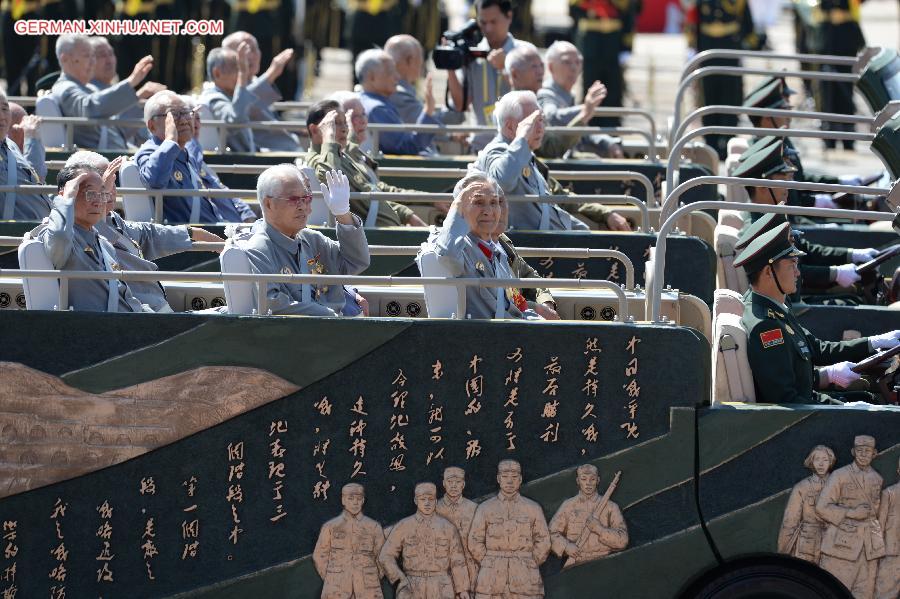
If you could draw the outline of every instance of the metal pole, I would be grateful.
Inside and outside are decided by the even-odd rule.
[[[698,53],[685,65],[681,77],[682,81],[689,74],[698,68],[702,63],[716,59],[730,59],[753,58],[768,60],[787,60],[810,64],[820,64],[846,66],[853,66],[856,62],[856,57],[851,57],[832,55],[810,54],[785,54],[757,51],[713,49]]]

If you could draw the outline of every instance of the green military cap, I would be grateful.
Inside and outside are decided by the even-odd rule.
[[[758,272],[768,265],[772,264],[781,259],[805,255],[805,253],[796,248],[791,242],[789,236],[790,224],[786,222],[755,237],[736,258],[733,263],[735,267],[743,266],[748,275]]]
[[[735,250],[741,250],[749,244],[754,239],[760,235],[780,225],[788,222],[786,215],[775,213],[765,213],[743,230],[739,238],[735,244]]]
[[[767,178],[774,174],[782,172],[797,172],[796,168],[786,160],[784,141],[778,141],[757,151],[738,163],[733,173],[733,177],[754,178]]]
[[[778,76],[767,76],[758,85],[745,96],[745,101],[751,96],[774,83],[780,82],[782,89],[782,94],[785,96],[790,96],[796,94],[797,92],[788,86],[784,77]]]
[[[744,107],[777,109],[784,108],[790,106],[783,91],[784,87],[781,80],[775,80],[766,86],[756,90],[747,96],[742,103]]]
[[[783,143],[782,149],[785,156],[793,162],[799,157],[799,153],[796,149],[785,142],[786,138],[773,136],[769,135],[758,139],[748,146],[748,147],[740,156],[738,160],[742,162],[754,154],[762,150],[775,143]]]

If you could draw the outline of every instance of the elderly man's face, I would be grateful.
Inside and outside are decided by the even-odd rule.
[[[510,139],[514,138],[519,123],[540,108],[536,102],[527,101],[522,104],[522,118],[518,119],[508,119],[507,122],[505,133]],[[540,120],[532,129],[531,134],[527,139],[529,147],[533,150],[539,149],[542,143],[545,131],[543,120]]]
[[[161,139],[165,139],[165,126],[166,116],[169,112],[173,114],[178,132],[178,139],[179,143],[185,143],[194,136],[194,114],[184,101],[177,97],[169,96],[165,102],[161,104],[156,113],[152,115],[148,123],[148,128],[153,135]]]
[[[390,96],[395,92],[397,84],[399,80],[399,75],[396,66],[390,57],[384,56],[382,59],[379,67],[371,70],[367,76],[366,88],[370,91],[385,96]]]
[[[236,43],[227,48],[236,52],[240,44],[245,41],[247,42],[250,48],[249,64],[250,74],[253,75],[257,75],[261,68],[261,52],[256,38],[251,34],[244,32],[242,34],[236,37]]]
[[[75,222],[85,228],[92,227],[105,217],[106,211],[106,203],[101,176],[92,171],[87,171],[88,175],[82,182],[79,188],[74,207]]]
[[[112,47],[106,42],[98,42],[92,45],[93,48],[95,63],[93,78],[108,85],[116,75],[117,60]]]
[[[264,197],[265,207],[265,220],[279,231],[291,238],[306,226],[311,209],[312,195],[297,172],[297,175],[283,179],[281,187],[276,197]]]
[[[338,110],[335,120],[335,138],[337,143],[343,147],[347,146],[349,138],[349,126],[345,114],[342,110]]]
[[[583,60],[581,55],[574,47],[557,55],[555,59],[547,64],[553,79],[559,86],[568,91],[572,88],[581,74],[583,66]]]
[[[512,82],[514,89],[519,90],[527,90],[537,92],[542,86],[544,74],[544,65],[539,55],[534,54],[529,56],[522,66],[513,70],[511,74]]]
[[[490,240],[500,221],[501,210],[498,195],[492,185],[480,182],[471,185],[462,192],[461,211],[472,232],[481,239]]]
[[[415,503],[419,512],[426,516],[430,516],[434,513],[436,506],[436,497],[435,492],[429,489],[420,491],[415,495]]]
[[[238,56],[234,51],[225,50],[225,59],[222,65],[213,69],[213,75],[214,83],[221,89],[230,93],[236,88],[238,73]]]
[[[501,190],[498,196],[500,211],[500,217],[497,226],[494,231],[492,236],[495,240],[498,239],[501,234],[505,233],[508,228],[508,220],[509,210],[508,203],[506,200],[505,195]]]
[[[90,43],[85,41],[76,43],[70,52],[66,53],[61,56],[61,66],[65,74],[84,84],[88,83],[92,78],[95,65],[94,53]]]
[[[9,128],[6,136],[13,141],[24,151],[24,130],[17,130],[11,127],[20,123],[27,114],[24,108],[15,103],[9,103],[10,121]],[[0,120],[2,120],[2,107],[0,107]],[[0,130],[2,130],[2,124],[0,124]]]
[[[343,103],[343,108],[346,113],[353,110],[350,126],[353,130],[354,136],[358,143],[362,143],[366,139],[367,135],[368,119],[364,107],[359,99],[354,98]]]

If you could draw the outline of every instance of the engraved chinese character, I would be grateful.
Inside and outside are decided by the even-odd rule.
[[[313,405],[318,410],[321,415],[331,415],[332,411],[332,404],[328,400],[327,395]]]
[[[636,375],[638,371],[638,361],[637,357],[633,357],[629,362],[625,369],[625,377],[632,377]]]
[[[599,347],[598,338],[594,337],[586,340],[584,355],[588,355],[590,353],[599,353],[603,350]]]
[[[517,363],[521,361],[523,357],[522,351],[522,347],[516,347],[514,351],[506,356],[506,359]]]
[[[479,456],[481,452],[481,447],[479,441],[476,439],[471,439],[467,441],[466,450],[466,460]]]
[[[243,460],[244,452],[244,442],[239,442],[235,444],[229,443],[227,447],[227,451],[228,461],[239,461]]]
[[[402,387],[406,385],[407,379],[403,373],[402,369],[398,369],[398,372],[395,378],[391,384],[396,385]]]
[[[582,389],[583,393],[588,396],[595,397],[597,396],[598,388],[598,383],[597,379],[587,378]]]
[[[57,499],[50,517],[50,519],[54,519],[60,517],[65,517],[65,512],[68,504],[64,504],[60,498]]]
[[[544,418],[555,418],[557,415],[557,410],[559,403],[558,399],[551,402],[546,402],[543,409],[542,416]]]
[[[188,558],[196,558],[199,546],[199,541],[195,541],[193,542],[184,544],[183,552],[181,559],[184,560]]]
[[[435,422],[441,422],[443,419],[442,406],[434,406],[432,405],[429,409],[429,415],[428,424],[431,424]]]
[[[640,388],[637,384],[636,380],[632,378],[627,385],[623,385],[622,388],[626,390],[627,394],[632,398],[638,398],[640,393]]]
[[[105,501],[99,506],[97,506],[96,510],[100,515],[100,519],[111,519],[113,515],[113,508],[110,507],[107,501]]]
[[[182,484],[186,489],[188,497],[193,497],[196,491],[196,487],[197,479],[192,475],[191,478],[183,482]]]
[[[142,478],[140,482],[140,487],[139,491],[141,495],[155,495],[156,489],[155,483],[153,477],[149,477],[145,478]]]
[[[584,262],[577,262],[577,268],[571,273],[573,278],[578,279],[582,279],[586,277],[588,273]]]
[[[639,437],[638,427],[636,423],[632,422],[621,423],[620,428],[627,430],[626,431],[626,440],[631,438],[636,439]]]
[[[637,343],[640,343],[641,340],[635,336],[633,336],[626,346],[626,351],[630,351],[632,355],[634,355]]]
[[[559,422],[549,424],[545,430],[546,431],[540,435],[541,439],[546,443],[554,443],[558,441]]]
[[[283,420],[278,420],[270,423],[270,428],[269,435],[270,437],[277,433],[281,434],[287,432],[288,428],[287,421]]]
[[[398,454],[391,458],[389,465],[389,471],[402,471],[406,469],[405,465],[403,463],[405,454]]]
[[[327,500],[328,496],[327,495],[328,490],[330,487],[330,481],[326,479],[327,480],[321,481],[317,481],[314,486],[312,494],[314,499]]]
[[[558,361],[558,356],[553,356],[548,364],[544,367],[544,371],[548,374],[559,375],[561,372],[561,366]]]
[[[443,374],[442,368],[442,364],[440,360],[436,360],[436,362],[432,365],[432,369],[433,373],[432,380],[439,380],[442,378]]]
[[[351,411],[360,415],[369,415],[364,410],[364,400],[362,396],[359,396],[353,407],[352,406]]]
[[[581,430],[582,435],[583,435],[586,441],[593,443],[597,442],[599,434],[593,422],[588,427]]]

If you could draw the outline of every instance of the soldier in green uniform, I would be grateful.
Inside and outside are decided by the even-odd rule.
[[[811,49],[814,53],[845,56],[855,56],[866,44],[859,22],[860,12],[860,0],[823,0],[812,10],[812,19],[817,25],[814,45]],[[851,115],[855,113],[852,83],[820,81],[817,86],[816,103],[818,111]],[[854,131],[856,126],[851,123],[830,123],[823,121],[821,126],[823,130]],[[832,71],[849,73],[852,67],[832,65],[827,68]],[[843,144],[845,149],[851,150],[854,146],[853,140],[845,140]],[[836,140],[825,140],[826,148],[835,148]]]
[[[325,173],[333,169],[340,170],[346,174],[352,191],[363,192],[415,193],[408,190],[389,185],[379,180],[376,173],[377,163],[348,141],[349,129],[345,116],[338,103],[332,100],[324,100],[311,107],[307,117],[307,124],[311,141],[310,151],[303,157],[308,167],[315,169],[317,177],[323,180]],[[391,201],[373,201],[378,204],[373,213],[373,202],[365,200],[351,200],[351,210],[363,220],[366,227],[400,226],[404,225],[419,226],[427,225],[409,207]]]
[[[802,262],[801,269],[805,291],[821,291],[836,285],[847,288],[859,281],[860,277],[855,271],[855,265],[864,263],[874,257],[876,250],[872,248],[857,249],[809,243],[801,238],[797,242],[806,256]],[[777,140],[770,145],[743,155],[732,176],[738,177],[779,180],[792,180],[796,170],[785,158],[783,141]],[[746,224],[735,249],[742,249],[753,236],[781,221],[786,222],[784,217],[762,216],[758,213],[748,213],[745,218]],[[752,203],[773,205],[785,203],[788,197],[788,190],[783,188],[746,187]],[[860,299],[854,292],[843,300],[850,303],[859,303]],[[762,221],[751,226],[751,222],[758,219]]]
[[[689,9],[686,19],[688,44],[698,52],[714,49],[751,50],[759,49],[759,40],[755,33],[752,18],[746,0],[697,0]],[[743,98],[742,78],[733,76],[709,76],[701,79],[702,97],[700,105],[740,105]],[[712,114],[703,116],[703,126],[737,126],[738,116]],[[727,156],[727,142],[730,136],[710,135],[705,141],[717,151],[722,160]],[[739,61],[734,59],[709,60],[702,66],[739,66]]]
[[[839,342],[821,341],[802,327],[792,312],[787,296],[796,291],[799,273],[797,259],[804,254],[789,241],[790,227],[786,222],[755,237],[736,258],[734,264],[744,268],[750,280],[751,292],[746,299],[742,323],[748,334],[747,343],[748,360],[753,374],[757,403],[841,403],[821,392],[832,386],[843,389],[861,377],[852,370],[855,364],[878,349],[886,349],[900,343],[900,330],[871,337]]]
[[[576,46],[585,58],[583,69],[583,82],[603,81],[607,90],[607,96],[604,105],[611,107],[623,106],[625,90],[624,70],[631,53],[637,15],[640,11],[641,0],[572,0],[570,4],[570,14],[574,22]],[[620,121],[619,117],[595,117],[589,124],[593,126],[618,126]]]

